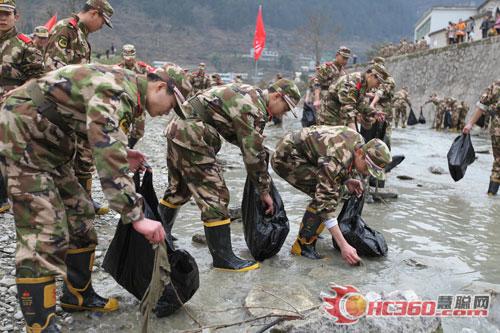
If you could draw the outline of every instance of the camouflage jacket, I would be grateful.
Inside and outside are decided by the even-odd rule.
[[[123,61],[118,64],[119,67],[130,70],[136,73],[137,74],[146,74],[152,70],[152,67],[144,62],[140,61],[135,61],[133,65],[134,66],[129,66],[124,62],[126,61]]]
[[[436,97],[432,97],[424,103],[424,106],[430,103],[434,104],[434,105],[437,111],[438,110],[442,107],[442,100]]]
[[[318,125],[328,125],[333,126],[346,125],[356,122],[356,116],[360,114],[367,117],[372,111],[365,99],[367,91],[367,84],[362,73],[357,72],[343,76],[334,84],[329,87],[328,94],[322,100],[321,107],[318,113]]]
[[[383,84],[374,92],[376,96],[379,96],[379,100],[378,105],[381,109],[377,108],[377,111],[381,110],[385,115],[387,121],[391,121],[393,118],[392,102],[394,97],[395,87],[396,86],[395,81],[390,75],[386,79],[386,83]]]
[[[190,82],[192,86],[193,90],[193,94],[194,94],[202,90],[204,90],[210,88],[210,80],[208,76],[204,74],[202,75],[198,72],[196,72],[191,74],[190,78]]]
[[[363,137],[355,131],[345,126],[313,126],[301,130],[294,135],[294,144],[306,160],[318,167],[318,172],[315,199],[317,205],[318,214],[325,220],[335,218],[334,214],[339,202],[347,192],[344,182],[349,179],[357,177],[357,173],[354,167],[354,153],[356,148],[365,143]]]
[[[204,108],[204,115],[199,115],[192,107],[188,100],[184,105],[185,112],[189,115],[187,121],[176,118],[171,122],[166,132],[167,138],[185,148],[196,151],[199,145],[204,143],[190,141],[199,126],[208,126],[211,131],[215,131],[231,144],[240,147],[248,175],[257,186],[261,193],[269,193],[270,177],[267,170],[267,153],[263,144],[264,138],[263,133],[266,123],[269,119],[269,115],[266,110],[268,103],[268,95],[250,85],[233,83],[211,88],[197,95]]]
[[[91,57],[91,47],[88,41],[89,32],[87,28],[83,23],[79,22],[79,18],[76,16],[59,21],[53,28],[50,34],[48,43],[44,54],[45,64],[48,71],[57,69],[70,64],[83,64],[90,63]]]
[[[492,116],[491,135],[496,136],[500,136],[500,80],[497,80],[486,89],[480,98],[479,102],[477,104],[478,107],[487,112]]]
[[[42,55],[35,47],[32,41],[27,36],[18,33],[15,27],[0,37],[0,98],[8,91],[22,84],[29,79],[35,77],[42,75],[44,71]]]
[[[393,101],[395,107],[405,107],[405,104],[408,104],[408,106],[411,106],[411,101],[410,103],[408,92],[406,92],[406,91],[402,89],[395,93]]]
[[[122,214],[123,222],[129,223],[142,218],[142,197],[135,192],[134,184],[129,174],[129,166],[127,158],[127,134],[135,116],[143,112],[141,105],[145,105],[147,82],[145,78],[115,66],[91,65],[72,65],[49,73],[35,82],[45,96],[57,104],[56,115],[69,129],[64,129],[40,115],[27,90],[27,85],[14,90],[9,94],[0,111],[0,151],[3,156],[36,169],[52,173],[57,176],[58,166],[71,163],[76,149],[75,144],[77,138],[88,141],[91,148],[104,193],[112,209]]]
[[[335,83],[340,77],[347,74],[343,68],[335,62],[327,62],[319,67],[316,71],[315,82],[315,88],[320,89],[326,93],[331,85]]]

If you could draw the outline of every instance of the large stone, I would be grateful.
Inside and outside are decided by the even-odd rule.
[[[289,284],[285,285],[281,284],[266,284],[268,285],[255,286],[246,297],[244,305],[253,316],[261,316],[269,314],[275,314],[290,315],[297,310],[300,312],[308,310],[320,304],[303,285],[295,284]]]

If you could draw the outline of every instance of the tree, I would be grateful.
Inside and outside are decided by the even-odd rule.
[[[316,65],[319,65],[324,52],[330,49],[331,45],[333,45],[340,30],[340,27],[336,26],[332,28],[328,28],[328,25],[324,23],[329,21],[329,17],[322,13],[313,13],[309,14],[305,24],[298,29],[302,41],[301,46],[302,44],[305,48],[304,52],[313,55],[315,60]]]

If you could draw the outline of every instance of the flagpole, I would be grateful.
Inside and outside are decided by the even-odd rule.
[[[256,60],[255,63],[255,82],[257,85],[258,81],[258,60]]]

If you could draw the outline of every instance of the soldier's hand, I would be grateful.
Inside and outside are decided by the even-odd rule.
[[[260,198],[265,208],[265,214],[268,215],[273,215],[274,213],[274,203],[269,193],[263,193],[265,194],[261,194]]]
[[[132,172],[140,171],[141,172],[145,170],[146,158],[144,154],[137,150],[127,149],[127,158],[129,163],[129,167]]]
[[[378,122],[383,122],[385,119],[385,114],[382,112],[376,112],[375,114],[375,118],[376,118]]]
[[[319,109],[321,105],[321,101],[320,100],[316,100],[313,102],[313,106],[318,110]]]
[[[349,193],[356,195],[358,197],[360,197],[364,191],[363,185],[361,181],[356,179],[348,179],[344,184],[347,186]]]
[[[470,134],[470,132],[472,128],[472,124],[467,124],[463,129],[463,131],[462,129],[463,134]]]
[[[344,259],[345,260],[351,265],[355,265],[361,260],[357,254],[357,250],[348,244],[346,244],[341,250],[341,254]]]
[[[151,243],[155,244],[159,243],[165,239],[165,230],[160,222],[145,218],[144,218],[133,223],[133,227],[137,232],[141,234]]]

